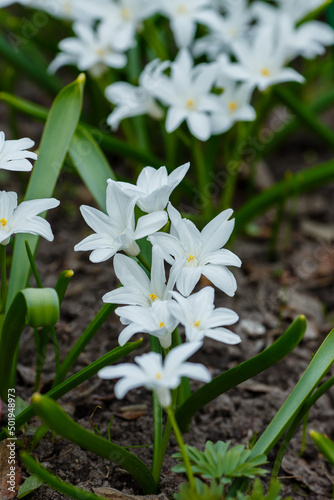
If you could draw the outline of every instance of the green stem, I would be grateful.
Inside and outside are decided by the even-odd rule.
[[[162,408],[157,397],[153,391],[153,449],[152,472],[154,478],[153,471],[157,469],[156,463],[158,462],[162,441]],[[159,339],[151,335],[150,336],[150,346],[151,352],[155,352],[161,354],[162,350]],[[158,483],[159,476],[155,479]]]
[[[193,491],[196,492],[196,486],[194,477],[190,462],[181,433],[176,421],[174,413],[171,407],[166,407],[166,411],[169,418],[180,450],[183,460],[190,486]]]
[[[0,247],[0,268],[2,287],[1,309],[0,312],[2,314],[4,314],[6,308],[8,292],[7,277],[6,255],[6,245],[1,244]]]
[[[29,242],[26,239],[25,241],[25,245],[27,253],[28,258],[30,263],[31,268],[34,275],[35,280],[38,287],[39,288],[43,288],[43,286],[37,269],[33,255],[30,248]]]
[[[138,254],[136,257],[141,264],[145,267],[147,271],[151,272],[151,267],[144,257],[143,258],[142,254]]]

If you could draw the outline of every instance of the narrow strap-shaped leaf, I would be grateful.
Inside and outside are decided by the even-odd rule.
[[[285,197],[292,196],[315,188],[334,180],[334,161],[332,160],[313,167],[302,170],[277,183],[257,196],[253,197],[250,201],[243,205],[236,213],[236,231],[242,230],[246,224],[276,204]]]
[[[276,94],[302,121],[305,125],[322,139],[326,143],[333,148],[334,146],[334,132],[317,118],[317,117],[309,107],[304,105],[304,103],[300,102],[298,98],[288,90],[281,86],[277,86],[274,90]]]
[[[319,450],[331,464],[333,467],[334,465],[334,442],[325,435],[317,432],[315,430],[311,430],[309,434],[315,444]]]
[[[125,449],[101,437],[96,435],[74,422],[62,409],[55,401],[45,396],[39,394],[35,394],[32,399],[33,405],[37,415],[54,431],[63,437],[89,451],[109,460],[125,469],[135,478],[145,494],[156,493],[157,486],[150,471],[144,463],[137,457]]]
[[[135,342],[129,342],[123,347],[118,347],[107,353],[97,360],[70,377],[69,378],[46,393],[47,396],[56,400],[66,394],[79,385],[94,376],[101,369],[121,359],[142,345],[142,339]],[[15,421],[15,425],[17,429],[24,425],[28,420],[34,416],[34,410],[32,406],[29,406],[16,417]],[[0,442],[8,436],[5,431],[0,432]]]
[[[9,42],[5,40],[4,36],[0,36],[0,55],[21,72],[25,73],[32,80],[37,83],[38,86],[42,86],[53,95],[57,93],[60,89],[60,82],[56,76],[48,74],[46,70],[46,67],[42,66],[34,60],[30,60],[24,53],[15,46],[15,34],[9,34],[12,38]]]
[[[31,289],[23,290],[17,293],[13,302],[5,317],[3,328],[0,341],[0,395],[3,400],[7,402],[8,392],[8,388],[13,387],[12,372],[12,367],[20,340],[22,332],[26,324],[35,328],[55,325],[59,317],[59,301],[58,296],[54,289],[49,288],[39,289]]]
[[[256,443],[252,450],[251,457],[263,453],[267,455],[277,442],[287,428],[292,422],[309,398],[334,361],[334,330],[332,330],[320,347],[299,381],[271,422]],[[244,490],[248,483],[242,482],[243,483],[236,482],[232,487],[229,493],[228,497],[233,496],[240,487]]]
[[[55,380],[54,385],[56,385],[64,379],[71,368],[81,353],[89,343],[100,328],[106,320],[116,307],[116,305],[112,304],[104,304],[100,310],[85,330],[71,349],[65,359],[60,368],[59,373]]]
[[[102,210],[106,211],[106,190],[108,177],[115,180],[115,176],[102,150],[87,129],[79,125],[73,137],[69,150],[69,154],[78,173]]]
[[[80,126],[84,128],[88,133],[96,139],[101,147],[105,150],[123,157],[132,159],[140,163],[158,168],[164,161],[154,156],[153,154],[138,147],[132,146],[128,144],[124,141],[120,140],[115,137],[105,133],[98,129],[92,127],[85,123],[81,122]],[[0,100],[7,103],[11,107],[19,110],[22,112],[39,120],[45,121],[47,114],[47,109],[41,106],[22,98],[18,97],[6,92],[0,92]]]
[[[103,497],[98,496],[93,493],[84,490],[80,488],[74,486],[60,479],[56,476],[49,472],[46,468],[42,466],[30,455],[27,452],[21,451],[20,456],[26,466],[39,478],[49,486],[55,490],[66,495],[68,497],[80,500],[104,500]]]
[[[44,198],[50,198],[52,194],[73,135],[77,126],[81,111],[85,76],[80,74],[78,79],[63,89],[56,98],[49,113],[41,141],[38,158],[34,166],[25,197],[25,200]],[[27,285],[30,269],[30,265],[26,253],[24,240],[27,240],[34,255],[38,244],[38,237],[30,235],[20,234],[15,236],[15,243],[9,288],[7,308],[8,308],[16,293]]]
[[[262,372],[282,359],[296,347],[303,337],[306,329],[306,321],[304,316],[299,316],[281,336],[274,344],[259,354],[218,376],[195,392],[177,409],[176,415],[178,423],[182,431],[186,431],[193,416],[198,410],[228,390],[238,385],[244,381]],[[256,453],[261,454],[262,452]]]
[[[58,295],[60,304],[62,303],[68,286],[74,274],[74,270],[64,270],[60,275],[55,286],[55,289]]]

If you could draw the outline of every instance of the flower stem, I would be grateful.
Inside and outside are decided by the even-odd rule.
[[[166,411],[172,425],[175,436],[177,440],[178,444],[183,460],[187,475],[191,489],[195,492],[196,490],[196,486],[194,477],[190,462],[185,446],[182,436],[181,432],[177,424],[174,413],[171,407],[166,407]]]
[[[7,281],[6,257],[6,245],[1,244],[0,247],[0,268],[2,287],[2,292],[1,307],[0,314],[4,314],[6,308],[8,292]]]
[[[150,272],[151,272],[151,267],[144,257],[140,254],[139,253],[136,257],[141,264]]]

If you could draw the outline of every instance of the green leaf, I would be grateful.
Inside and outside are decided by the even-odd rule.
[[[109,164],[102,150],[87,129],[79,125],[74,135],[70,145],[69,154],[78,173],[100,207],[104,212],[106,209],[106,197],[107,179],[111,179],[116,180],[114,173]]]
[[[262,372],[282,359],[294,349],[302,339],[306,329],[306,321],[304,316],[300,316],[295,320],[281,337],[271,346],[259,354],[235,367],[216,377],[209,383],[205,385],[190,396],[177,410],[176,414],[177,420],[181,430],[186,431],[193,416],[197,411],[216,398],[221,394],[254,376]]]
[[[57,77],[50,75],[47,71],[47,67],[34,59],[31,60],[28,55],[24,54],[23,51],[18,48],[16,44],[24,37],[19,37],[12,32],[8,34],[9,42],[5,39],[3,35],[0,36],[0,53],[3,59],[5,59],[18,70],[21,74],[24,73],[31,79],[36,82],[38,86],[42,86],[53,95],[57,93],[60,89],[60,83]]]
[[[19,488],[18,493],[18,499],[24,498],[24,497],[38,489],[43,483],[44,482],[37,474],[33,474],[33,475],[27,478],[24,482]]]
[[[33,406],[38,416],[54,431],[63,437],[89,451],[109,460],[125,469],[135,478],[145,494],[156,493],[157,487],[151,472],[143,462],[133,454],[121,447],[90,432],[73,421],[61,408],[57,403],[48,397],[35,394],[32,399]]]
[[[97,360],[70,377],[69,378],[46,393],[46,396],[57,399],[66,394],[79,385],[95,375],[96,375],[99,370],[121,359],[142,345],[142,339],[135,342],[129,342],[123,347],[118,347],[107,353]],[[34,416],[34,408],[30,405],[27,409],[20,413],[15,420],[15,427],[18,429]],[[6,439],[7,435],[5,431],[0,432],[0,442],[5,439]]]
[[[268,454],[297,415],[306,403],[321,380],[327,372],[334,361],[334,329],[327,337],[316,353],[303,375],[287,399],[264,432],[260,437],[253,448],[251,456],[255,456],[262,453]],[[232,492],[241,487],[237,481],[236,485],[232,484]]]
[[[103,500],[103,497],[98,496],[93,493],[83,490],[68,483],[59,479],[58,477],[50,473],[47,469],[43,467],[31,456],[25,452],[21,452],[20,456],[26,466],[33,472],[35,477],[37,476],[42,482],[48,484],[52,488],[59,492],[64,494],[68,497],[80,500]]]
[[[332,160],[310,168],[305,169],[293,174],[289,174],[286,178],[260,194],[254,197],[248,202],[243,205],[236,213],[236,221],[235,230],[240,231],[252,220],[266,211],[273,206],[277,204],[283,199],[311,190],[334,180],[334,161]]]
[[[59,301],[58,296],[54,289],[49,288],[39,289],[35,289],[29,288],[17,293],[13,302],[5,317],[3,328],[0,341],[0,395],[3,401],[7,401],[8,393],[8,389],[14,387],[14,382],[12,378],[13,371],[13,367],[17,350],[24,327],[28,324],[34,327],[53,326],[58,321],[59,313]]]
[[[317,447],[318,449],[325,457],[331,464],[333,467],[334,465],[334,442],[325,435],[317,432],[311,429],[309,433],[314,443]]]
[[[25,197],[25,200],[51,197],[72,138],[78,123],[81,111],[85,77],[82,73],[77,80],[63,89],[56,98],[50,110],[44,130],[39,150],[38,159],[34,166]],[[21,234],[16,235],[8,294],[7,309],[18,291],[27,286],[30,270],[30,265],[26,253],[24,240],[28,240],[33,255],[37,248],[39,237],[30,235]]]

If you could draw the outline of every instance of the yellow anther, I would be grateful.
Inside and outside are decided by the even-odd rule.
[[[69,1],[64,4],[64,8],[65,12],[69,14],[72,13],[73,9],[73,5],[72,5],[71,1]]]
[[[161,373],[157,373],[156,375],[156,379],[160,380],[162,377]]]
[[[164,322],[160,322],[159,328],[161,328],[165,327],[165,323]]]
[[[153,303],[156,299],[157,300],[158,297],[153,293],[149,295],[150,298]]]
[[[192,262],[194,263],[195,261],[195,256],[193,255],[189,255],[188,259],[187,260],[189,263]]]
[[[184,4],[180,4],[177,10],[179,14],[185,14],[187,10],[186,5]]]
[[[228,107],[231,112],[236,111],[237,107],[237,103],[234,101],[232,101],[228,103]]]
[[[8,220],[4,219],[6,218],[1,218],[3,219],[0,219],[0,222],[3,227],[5,227],[7,224]]]
[[[131,14],[129,10],[130,9],[128,9],[124,7],[125,8],[122,8],[120,12],[121,12],[121,16],[125,19],[127,20],[131,18]]]
[[[194,107],[194,101],[193,99],[189,99],[187,102],[187,106],[189,109],[193,109]]]
[[[95,51],[98,56],[102,57],[106,55],[106,53],[105,49],[101,48],[97,48],[99,49],[95,49],[97,50]]]
[[[264,67],[261,71],[261,74],[266,77],[269,77],[270,76],[270,72],[268,68]]]
[[[197,328],[200,326],[201,321],[199,320],[200,321],[197,321],[192,325]]]

